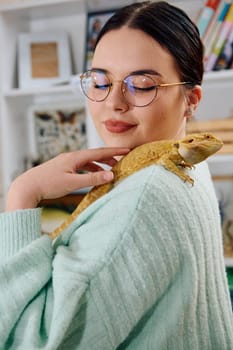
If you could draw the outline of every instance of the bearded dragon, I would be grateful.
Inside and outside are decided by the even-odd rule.
[[[206,132],[187,135],[187,136],[180,140],[164,140],[147,143],[136,147],[125,156],[111,169],[114,175],[114,179],[108,183],[94,187],[90,192],[88,192],[78,206],[68,218],[57,228],[49,235],[52,239],[56,238],[64,229],[68,227],[73,220],[85,209],[92,203],[100,197],[112,189],[117,182],[145,167],[155,164],[161,165],[166,169],[172,172],[178,176],[183,180],[188,182],[194,185],[194,180],[188,175],[184,171],[185,168],[191,168],[196,164],[204,160],[216,152],[222,147],[223,143],[212,134]]]

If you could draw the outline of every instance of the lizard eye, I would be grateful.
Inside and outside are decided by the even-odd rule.
[[[193,142],[193,138],[191,139],[189,139],[188,142],[191,143]]]

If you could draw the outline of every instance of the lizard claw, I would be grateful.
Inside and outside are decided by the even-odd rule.
[[[184,181],[187,182],[185,181],[189,182],[193,187],[194,183],[194,180],[187,175],[186,174]]]
[[[180,164],[181,167],[186,168],[192,169],[196,167],[192,164],[188,163],[184,161],[183,160]]]

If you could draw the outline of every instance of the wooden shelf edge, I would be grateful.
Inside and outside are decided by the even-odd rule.
[[[203,83],[217,82],[221,82],[232,81],[233,84],[233,69],[224,69],[226,70],[217,71],[205,72],[204,75],[203,79]]]
[[[211,164],[216,163],[233,163],[233,154],[217,154],[219,155],[214,155],[210,156],[207,160],[207,162]]]
[[[79,73],[77,74],[71,75],[70,78],[62,83],[59,83],[55,85],[47,86],[43,86],[23,88],[14,88],[3,91],[3,97],[8,98],[16,98],[27,97],[40,94],[42,95],[53,94],[66,93],[70,93],[84,97],[83,92],[82,94],[80,82]]]
[[[225,262],[225,266],[228,267],[233,267],[233,257],[226,257],[224,258]]]
[[[6,98],[16,98],[27,97],[40,94],[45,95],[50,94],[69,93],[75,93],[73,87],[69,84],[65,84],[67,85],[57,86],[39,88],[23,89],[16,88],[4,92],[3,95]]]

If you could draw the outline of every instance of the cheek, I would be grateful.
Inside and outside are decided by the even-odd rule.
[[[149,132],[153,130],[154,130],[155,126],[162,123],[166,118],[166,113],[164,113],[164,111],[159,105],[157,106],[150,106],[152,107],[140,115],[140,119],[142,124]]]
[[[173,134],[175,132],[176,124],[174,121],[174,114],[166,104],[160,105],[162,104],[157,104],[156,108],[151,109],[150,113],[143,114],[143,118],[142,125],[144,129],[144,133],[148,139],[149,141],[154,140],[158,140],[170,138]]]
[[[94,103],[90,101],[88,101],[88,108],[90,117],[96,126],[97,126],[99,120],[98,116],[101,115],[100,112],[100,107],[101,107],[98,103]]]

